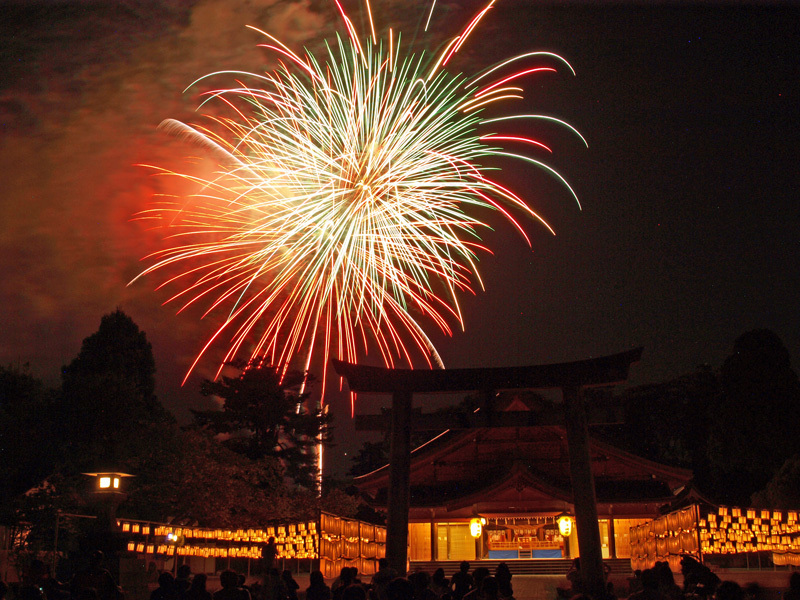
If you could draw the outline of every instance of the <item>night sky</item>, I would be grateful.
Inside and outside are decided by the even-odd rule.
[[[466,330],[448,338],[428,329],[448,367],[508,366],[577,360],[644,346],[644,357],[632,372],[631,384],[654,382],[686,373],[702,363],[719,368],[737,336],[753,327],[774,329],[790,351],[795,369],[800,365],[800,324],[798,320],[800,227],[800,9],[789,4],[500,2],[464,51],[458,66],[468,71],[525,50],[549,50],[566,57],[578,74],[543,75],[526,82],[527,101],[536,111],[562,118],[580,130],[589,142],[588,150],[562,129],[542,131],[555,150],[552,163],[577,190],[583,210],[548,175],[514,163],[504,164],[503,178],[552,224],[557,236],[530,222],[533,250],[502,220],[485,239],[495,254],[482,256],[480,268],[487,291],[463,298]],[[0,362],[31,365],[33,373],[55,384],[60,368],[79,352],[81,340],[97,330],[101,316],[121,306],[147,334],[157,358],[159,398],[184,421],[190,407],[206,407],[198,394],[199,380],[214,372],[213,354],[182,389],[179,382],[213,326],[191,314],[177,316],[152,278],[126,285],[142,268],[141,257],[160,246],[160,236],[130,218],[163,189],[142,163],[181,170],[199,152],[155,130],[165,117],[192,122],[199,96],[182,90],[200,75],[223,69],[256,71],[268,67],[247,24],[263,27],[294,47],[316,44],[339,24],[329,2],[254,0],[46,2],[0,2],[0,273]],[[339,445],[329,453],[340,472],[363,437],[353,436],[346,396],[331,396]],[[439,2],[434,27],[454,34],[480,2]],[[406,2],[374,2],[375,13],[400,15],[412,29],[428,4],[415,13]],[[364,397],[364,410],[373,411],[380,401]]]

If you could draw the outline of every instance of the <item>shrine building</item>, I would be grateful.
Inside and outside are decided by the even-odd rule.
[[[578,556],[577,534],[565,428],[559,425],[527,426],[493,427],[447,430],[411,452],[410,461],[410,498],[408,520],[408,557],[412,564],[416,561],[449,561],[493,559],[566,559]],[[676,501],[676,495],[686,488],[692,477],[692,471],[659,464],[629,453],[590,436],[589,445],[603,559],[632,559],[630,529],[657,517]],[[389,470],[386,466],[356,478],[354,483],[379,509],[387,506]],[[497,407],[500,412],[537,411],[535,396],[518,393],[504,395]]]

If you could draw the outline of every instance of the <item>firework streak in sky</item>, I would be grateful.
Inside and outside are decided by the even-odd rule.
[[[263,356],[273,364],[301,363],[307,370],[315,356],[327,366],[330,354],[352,362],[369,347],[377,348],[385,365],[411,364],[418,353],[431,365],[444,366],[421,324],[432,322],[449,335],[451,322],[463,326],[458,297],[481,283],[476,263],[482,247],[478,230],[487,226],[472,216],[478,206],[498,210],[528,240],[513,213],[530,216],[550,228],[520,197],[494,179],[482,159],[505,156],[545,170],[575,196],[565,179],[538,158],[550,152],[544,143],[512,133],[515,121],[534,118],[554,121],[581,137],[570,125],[544,115],[516,114],[498,118],[482,117],[488,106],[522,99],[521,79],[560,67],[573,71],[562,58],[543,51],[514,57],[472,77],[448,72],[447,65],[495,2],[491,2],[437,53],[406,54],[400,36],[390,29],[385,39],[377,38],[368,2],[370,33],[362,40],[337,0],[348,34],[328,44],[323,61],[311,54],[297,55],[266,31],[264,47],[277,54],[281,67],[262,75],[230,71],[237,87],[208,91],[206,101],[225,102],[231,117],[214,117],[208,128],[167,120],[161,127],[207,149],[219,161],[220,173],[209,181],[182,174],[199,185],[199,192],[178,202],[157,205],[139,216],[169,223],[171,246],[145,258],[152,263],[139,277],[177,264],[182,271],[163,283],[180,287],[171,300],[186,306],[204,302],[207,309],[227,316],[195,359],[190,372],[212,344],[228,337],[226,361],[240,355]]]

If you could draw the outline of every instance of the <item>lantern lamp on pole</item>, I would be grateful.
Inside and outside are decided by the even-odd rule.
[[[101,472],[83,473],[92,479],[92,494],[96,501],[99,514],[98,515],[101,520],[101,528],[107,531],[114,531],[116,523],[116,508],[127,498],[122,481],[126,478],[134,476],[127,473],[108,471]]]
[[[96,493],[108,494],[117,493],[123,493],[121,482],[125,478],[134,476],[130,474],[117,472],[96,472],[92,473],[83,473],[94,479],[94,487],[93,491]]]

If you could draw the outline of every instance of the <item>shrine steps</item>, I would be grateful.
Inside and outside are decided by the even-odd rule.
[[[505,562],[513,575],[566,575],[573,559],[489,559],[477,560],[470,561],[470,572],[479,566],[488,568],[493,575],[501,562]],[[443,567],[445,574],[448,578],[458,570],[461,561],[410,561],[409,572],[425,571],[431,574],[438,568]],[[626,575],[631,573],[631,564],[629,559],[608,559],[603,562],[610,567],[613,574]]]

